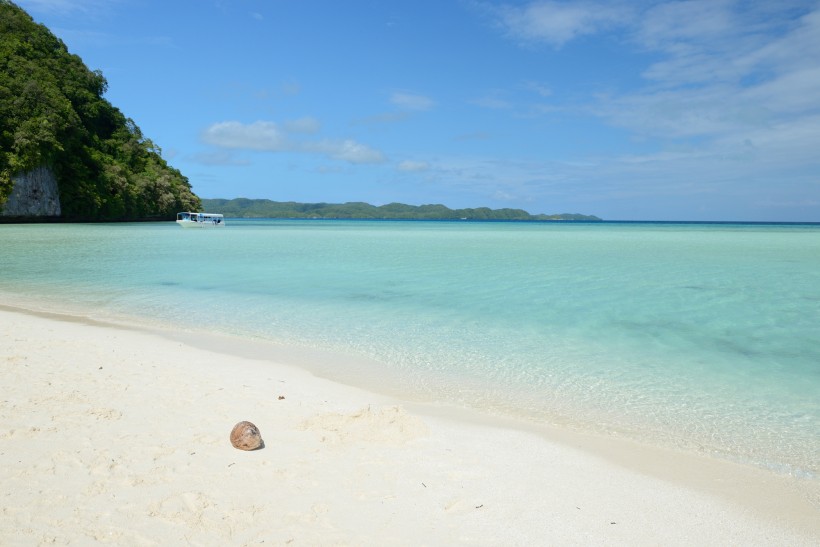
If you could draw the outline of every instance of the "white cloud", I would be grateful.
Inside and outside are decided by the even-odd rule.
[[[743,91],[742,95],[744,100],[765,106],[774,112],[786,114],[800,114],[820,108],[820,64],[818,66],[789,72],[772,79],[750,87]]]
[[[526,42],[544,42],[559,48],[571,40],[583,35],[593,34],[603,29],[619,24],[624,21],[629,10],[625,7],[608,2],[582,2],[534,1],[521,6],[504,5],[488,9],[495,12],[501,25],[509,35],[518,40]]]
[[[214,123],[204,131],[202,137],[206,143],[223,148],[232,148],[271,151],[281,151],[286,150],[291,146],[283,133],[274,122],[257,121],[251,124],[245,124],[235,121]]]
[[[233,121],[216,123],[205,129],[202,134],[203,141],[219,148],[275,152],[294,152],[320,154],[335,159],[357,164],[385,162],[384,155],[379,151],[350,139],[313,141],[297,138],[298,135],[315,133],[319,128],[319,122],[312,118],[303,118],[299,120],[287,122],[280,128],[275,122],[259,121],[249,124]]]
[[[385,161],[384,155],[379,151],[352,140],[347,139],[340,141],[325,141],[318,143],[310,144],[306,144],[301,147],[303,151],[313,151],[323,153],[334,159],[347,161],[351,163],[360,164],[381,163]]]
[[[599,104],[600,114],[614,123],[641,134],[672,138],[697,136],[709,138],[733,136],[740,141],[747,132],[775,126],[783,127],[820,111],[820,39],[820,12],[815,11],[795,21],[788,12],[778,14],[730,11],[730,6],[724,3],[681,2],[671,7],[666,5],[655,8],[647,15],[640,33],[645,45],[661,47],[667,58],[654,64],[644,73],[651,84],[638,91],[605,98]],[[658,11],[664,12],[660,23]],[[676,31],[675,20],[681,20]]]
[[[779,12],[772,8],[762,11],[756,6],[709,0],[662,4],[647,11],[642,19],[636,22],[634,34],[637,43],[648,50],[661,53],[663,58],[649,66],[643,74],[654,85],[669,87],[724,84],[741,85],[745,82],[765,80],[795,69],[795,65],[816,64],[820,61],[816,36],[820,30],[817,11],[797,20],[791,8],[782,8]]]
[[[691,0],[661,3],[649,9],[642,17],[639,32],[642,41],[656,48],[668,48],[675,44],[695,41],[701,43],[723,39],[735,35],[738,21],[732,12],[732,2],[727,0]]]
[[[717,139],[731,134],[741,141],[744,132],[776,124],[784,124],[820,110],[820,14],[816,2],[796,0],[788,3],[739,3],[732,0],[685,0],[655,3],[646,7],[617,3],[532,1],[519,6],[509,5],[487,8],[513,38],[528,42],[539,41],[559,47],[580,36],[614,30],[620,31],[623,43],[634,45],[658,58],[643,70],[645,86],[623,92],[600,95],[585,107],[576,107],[576,111],[594,115],[637,134],[671,140],[694,138]],[[507,108],[507,102],[492,95],[472,102],[486,107]]]
[[[424,111],[430,110],[435,106],[435,102],[430,98],[426,96],[418,94],[399,92],[397,92],[392,94],[390,101],[393,104],[401,108],[409,110]]]

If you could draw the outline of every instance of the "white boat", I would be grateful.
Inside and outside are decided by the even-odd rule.
[[[187,212],[181,212],[177,214],[176,223],[185,228],[206,228],[225,227],[225,222],[222,214]]]

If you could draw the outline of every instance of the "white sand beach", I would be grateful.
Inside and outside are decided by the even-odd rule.
[[[530,431],[492,420],[396,399],[325,380],[289,364],[212,351],[153,333],[92,323],[81,319],[0,309],[0,545],[70,544],[180,545],[820,545],[820,525],[816,481],[797,481],[740,465],[565,432]],[[234,449],[228,439],[232,426],[243,419],[257,424],[266,445],[251,453]]]

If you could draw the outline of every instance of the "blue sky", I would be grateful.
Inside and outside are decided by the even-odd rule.
[[[580,212],[608,219],[688,220],[820,221],[820,1],[668,1],[290,0],[17,0],[17,4],[58,36],[92,69],[100,69],[110,83],[106,97],[160,147],[166,160],[185,174],[200,197],[243,197],[305,202],[442,203],[450,207],[516,207],[535,213]]]

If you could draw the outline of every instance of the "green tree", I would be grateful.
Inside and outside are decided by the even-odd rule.
[[[0,211],[13,187],[13,177],[39,166],[51,167],[57,177],[63,216],[70,220],[127,220],[153,218],[172,218],[177,210],[199,210],[201,202],[192,191],[188,179],[162,159],[160,148],[144,136],[134,121],[126,117],[103,97],[108,84],[101,72],[89,70],[78,56],[69,53],[64,43],[43,26],[35,23],[27,13],[8,0],[0,0]]]

